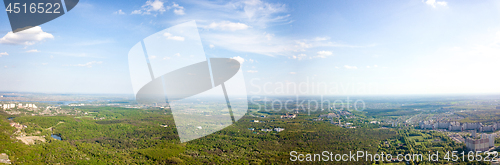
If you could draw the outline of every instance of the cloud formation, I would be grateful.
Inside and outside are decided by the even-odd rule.
[[[159,13],[161,14],[166,11],[166,9],[164,5],[164,2],[160,0],[153,0],[155,1],[148,0],[139,10],[135,10],[130,14],[136,14],[151,15],[151,14],[155,15]]]
[[[153,15],[162,14],[166,11],[172,9],[173,9],[173,13],[177,15],[185,15],[185,11],[184,7],[174,2],[173,3],[171,6],[166,6],[164,1],[160,0],[148,0],[140,9],[132,11],[131,14]]]
[[[208,29],[225,30],[235,31],[238,30],[244,30],[249,28],[249,26],[245,24],[241,23],[236,23],[228,21],[223,21],[218,23],[214,22],[207,26],[205,27]]]
[[[193,8],[190,18],[196,18],[198,26],[205,30],[202,37],[205,42],[210,43],[209,47],[214,48],[216,44],[218,48],[232,51],[273,56],[285,56],[292,58],[299,59],[298,54],[311,54],[306,58],[323,58],[329,55],[325,54],[315,55],[318,51],[310,52],[312,48],[331,47],[361,47],[331,41],[329,37],[322,36],[309,39],[300,39],[289,36],[280,35],[281,33],[269,27],[274,26],[286,27],[294,21],[289,13],[288,5],[278,2],[267,2],[260,0],[249,0],[224,2],[218,1],[201,0],[199,1],[183,1],[183,3],[189,3],[191,8]],[[173,5],[169,6],[164,3],[163,6],[167,11],[175,9],[181,10],[185,8],[176,3],[172,3]],[[178,24],[186,21],[186,17],[180,17],[167,22],[170,24]],[[141,9],[140,15],[146,9]]]
[[[326,58],[327,56],[331,56],[333,53],[330,51],[319,51],[318,53],[317,51],[317,56],[314,57],[318,58]]]
[[[244,64],[242,63],[246,60],[245,59],[239,56],[234,57],[230,58],[233,59],[237,61],[241,64]]]
[[[431,7],[436,8],[436,6],[447,6],[447,2],[445,1],[428,0],[427,0],[424,2],[428,5],[433,6]]]
[[[97,64],[101,64],[104,62],[100,61],[93,61],[83,64],[68,65],[65,66],[73,66],[82,67],[86,67],[90,68],[94,65]]]
[[[174,2],[173,1],[173,5],[167,8],[172,8],[174,9],[173,13],[174,11],[174,14],[179,15],[185,15],[184,8],[185,7],[180,6]]]
[[[117,11],[112,14],[125,15],[125,11],[124,13],[121,9]]]
[[[291,59],[295,59],[300,60],[307,58],[307,55],[305,54],[301,54],[297,55],[292,55]]]
[[[0,53],[0,57],[8,55],[10,55],[6,52],[2,52],[4,53]]]
[[[34,27],[26,30],[15,33],[11,32],[8,32],[5,36],[0,39],[0,44],[19,45],[23,45],[27,46],[36,44],[36,43],[44,41],[46,39],[53,39],[54,37],[52,34],[45,32],[38,26]]]
[[[36,53],[41,52],[36,49],[33,49],[31,50],[26,51],[26,53]]]
[[[184,41],[186,39],[183,37],[179,36],[175,36],[170,33],[169,34],[168,32],[163,34],[166,38],[167,36],[167,39],[180,41]]]
[[[357,69],[357,67],[355,66],[344,65],[344,68],[349,69]]]

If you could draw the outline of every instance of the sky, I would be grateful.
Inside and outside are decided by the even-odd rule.
[[[128,63],[128,54],[132,47],[146,37],[173,26],[195,20],[206,57],[221,57],[234,58],[241,62],[247,92],[251,95],[363,95],[452,94],[500,94],[499,78],[496,74],[500,67],[500,1],[439,1],[434,0],[370,1],[277,1],[255,0],[231,1],[199,1],[135,0],[105,1],[81,0],[75,8],[61,16],[39,26],[13,34],[6,12],[0,12],[0,91],[13,92],[111,94],[133,94]]]

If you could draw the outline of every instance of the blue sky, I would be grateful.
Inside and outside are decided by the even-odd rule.
[[[295,94],[350,95],[406,94],[471,94],[500,93],[497,72],[500,68],[500,1],[443,1],[421,0],[389,1],[274,1],[249,0],[245,1],[177,1],[155,0],[101,1],[81,0],[75,8],[61,17],[22,33],[12,34],[6,12],[0,12],[0,19],[0,91],[59,93],[111,93],[132,94],[127,55],[131,48],[145,37],[172,26],[193,20],[197,22],[205,53],[209,57],[230,57],[243,61],[242,66],[249,94],[268,94],[272,95]],[[288,89],[280,87],[289,83]],[[317,85],[324,85],[318,90]]]

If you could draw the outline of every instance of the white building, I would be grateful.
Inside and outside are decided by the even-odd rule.
[[[480,139],[470,138],[465,139],[466,146],[467,150],[472,151],[487,151],[492,147],[494,147],[494,142],[496,134],[481,134],[481,138]]]
[[[274,129],[276,132],[280,132],[286,129],[282,128],[274,128]]]

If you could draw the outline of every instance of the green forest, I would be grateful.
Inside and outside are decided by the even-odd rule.
[[[180,143],[176,130],[174,121],[170,111],[165,109],[136,109],[112,107],[76,107],[76,109],[87,114],[64,116],[11,116],[1,113],[0,126],[0,152],[8,154],[11,161],[15,164],[162,164],[279,164],[298,163],[290,161],[290,151],[296,151],[300,153],[319,153],[326,151],[342,154],[360,150],[373,153],[378,152],[411,152],[424,151],[428,148],[435,149],[440,148],[432,143],[418,142],[412,140],[411,136],[424,133],[412,131],[398,131],[391,129],[383,129],[361,126],[355,129],[342,128],[334,125],[327,121],[315,121],[316,116],[304,114],[300,114],[294,119],[281,119],[278,112],[274,113],[268,113],[266,118],[257,118],[247,114],[234,124],[210,135],[184,143]],[[20,123],[28,127],[22,130],[28,135],[39,136],[45,136],[46,142],[39,142],[33,145],[27,145],[16,140],[12,135],[17,130],[9,125],[8,117],[14,117],[13,121]],[[444,149],[454,149],[463,147],[437,134],[431,134],[432,139],[438,137],[452,146]],[[268,132],[256,131],[262,129],[271,129],[276,127],[285,128],[282,132]],[[379,162],[347,162],[347,164],[370,164]],[[57,140],[51,137],[52,134],[59,135],[63,140]],[[384,146],[386,140],[395,145]],[[263,121],[258,123],[250,122],[255,119]],[[329,164],[342,162],[318,162]],[[256,128],[252,132],[249,128]]]

